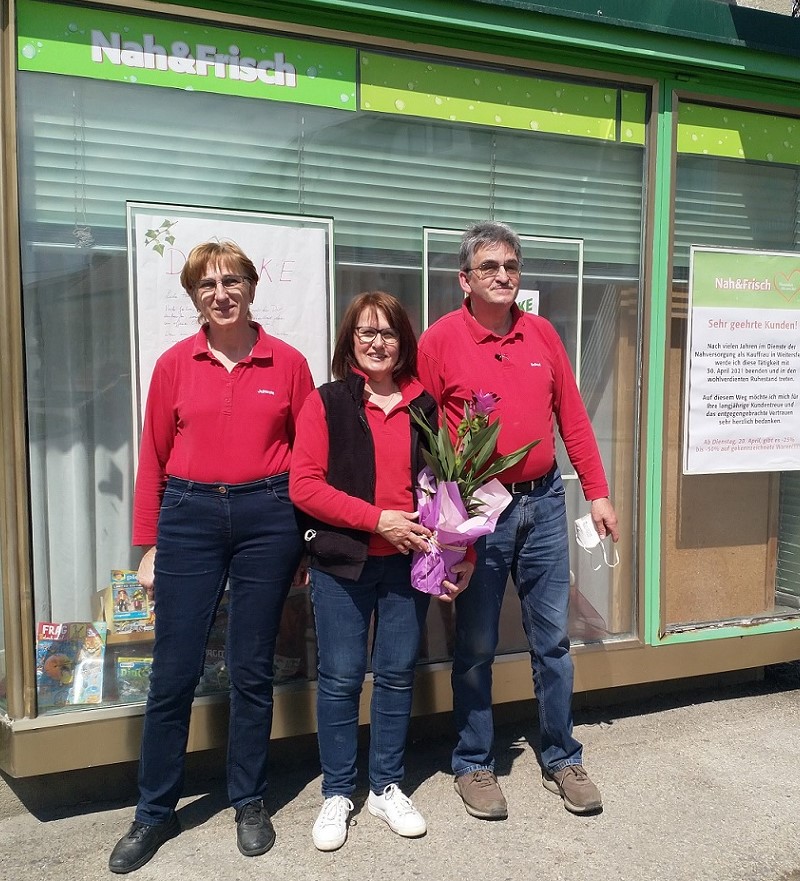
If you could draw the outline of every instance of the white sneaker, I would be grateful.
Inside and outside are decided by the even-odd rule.
[[[415,809],[411,801],[399,788],[396,784],[389,784],[379,796],[370,791],[367,803],[368,809],[371,814],[385,821],[394,832],[403,837],[416,837],[424,835],[427,829],[426,822],[422,815]]]
[[[319,851],[332,851],[341,847],[346,841],[348,830],[349,814],[354,808],[353,804],[347,797],[337,795],[325,799],[320,812],[312,830],[313,843]]]

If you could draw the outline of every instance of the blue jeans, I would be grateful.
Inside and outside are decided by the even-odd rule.
[[[272,719],[273,655],[284,601],[303,548],[288,491],[288,473],[242,485],[202,484],[174,478],[168,480],[159,517],[155,569],[156,624],[152,671],[146,708],[139,769],[140,796],[135,819],[152,825],[167,821],[181,794],[192,700],[203,670],[205,645],[227,581],[229,585],[229,621],[225,656],[231,682],[227,767],[228,792],[231,804],[236,808],[262,797],[266,787],[267,756]]]
[[[317,707],[319,748],[323,773],[322,792],[325,798],[337,795],[350,796],[355,790],[359,700],[367,667],[368,638],[373,611],[375,620],[372,654],[373,690],[371,705],[369,780],[371,790],[379,795],[388,784],[399,784],[404,776],[403,758],[411,709],[414,671],[430,598],[410,586],[410,556],[394,554],[381,557],[369,556],[360,579],[355,581],[312,570],[312,601],[315,615],[318,649],[318,680]]]
[[[500,611],[509,573],[514,581],[521,603],[523,624],[530,648],[535,693],[538,700],[542,764],[551,772],[582,762],[582,745],[572,737],[572,710],[573,669],[568,632],[569,566],[565,494],[560,472],[556,469],[541,486],[524,495],[517,495],[500,517],[495,532],[476,544],[478,562],[468,588],[456,599],[456,642],[452,673],[455,720],[459,739],[451,761],[455,775],[494,767],[494,735],[492,711],[492,665],[497,647]]]

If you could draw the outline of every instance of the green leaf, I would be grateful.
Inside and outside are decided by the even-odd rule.
[[[173,225],[169,220],[165,219],[160,226],[160,229],[168,228]]]
[[[455,464],[456,456],[454,447],[445,421],[440,427],[437,438],[437,451],[442,467],[444,479],[449,480],[457,479]]]
[[[162,243],[158,243],[153,246],[153,250],[160,254],[159,255],[163,256],[165,248],[164,244]]]
[[[434,475],[437,481],[443,480],[443,477],[439,463],[436,457],[427,450],[425,449],[421,449],[422,455],[426,463],[430,468]]]
[[[499,421],[489,423],[487,418],[472,419],[468,405],[464,405],[464,417],[459,429],[465,433],[453,443],[448,428],[445,410],[440,411],[440,421],[438,430],[433,430],[416,407],[410,407],[411,417],[422,430],[429,448],[422,450],[423,458],[433,473],[437,481],[455,481],[468,512],[472,515],[479,513],[482,504],[471,499],[477,489],[491,478],[517,463],[540,441],[533,441],[511,454],[498,458],[482,471],[495,452],[501,426]]]
[[[499,458],[492,463],[486,470],[480,473],[479,478],[481,482],[484,482],[516,464],[524,458],[528,451],[540,443],[538,439],[522,447],[513,453]]]
[[[475,434],[469,447],[468,457],[472,463],[472,470],[477,473],[489,459],[495,451],[497,440],[501,427],[499,422],[494,422],[483,428]]]
[[[171,235],[167,235],[165,238],[168,243],[172,245],[173,244],[174,244],[176,240],[175,236]]]
[[[410,406],[410,414],[415,423],[422,429],[427,441],[429,449],[433,449],[435,446],[435,435],[434,431],[428,423],[422,416],[418,408],[414,406]]]
[[[469,406],[465,401],[464,406],[464,416],[458,430],[460,430],[462,425],[466,428],[462,438],[462,443],[467,443],[471,433],[470,425],[471,427],[471,419]]]
[[[410,410],[411,417],[424,433],[429,449],[422,451],[424,459],[436,476],[437,480],[451,480],[455,465],[455,452],[449,437],[446,420],[446,415],[444,411],[440,411],[440,426],[438,430],[434,431],[421,414],[418,409],[412,406]]]

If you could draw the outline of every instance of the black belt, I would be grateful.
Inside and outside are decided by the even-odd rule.
[[[503,485],[507,491],[513,494],[525,494],[529,493],[534,489],[543,485],[547,479],[551,477],[555,468],[555,464],[546,474],[538,478],[531,480],[512,483],[504,483]]]

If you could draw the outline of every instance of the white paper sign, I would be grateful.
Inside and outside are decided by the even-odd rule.
[[[539,290],[532,290],[520,289],[517,294],[516,303],[521,311],[534,314],[539,314],[539,303],[540,295]]]
[[[156,359],[171,345],[198,332],[197,311],[179,281],[186,256],[194,245],[211,240],[230,240],[236,243],[253,262],[259,274],[252,314],[268,333],[284,340],[305,354],[317,385],[329,379],[331,325],[331,285],[329,261],[332,222],[327,220],[129,203],[128,230],[132,269],[131,285],[132,351],[136,381],[134,409],[139,423]]]
[[[800,254],[693,248],[690,278],[690,329],[687,347],[687,375],[685,401],[684,474],[800,470]]]

